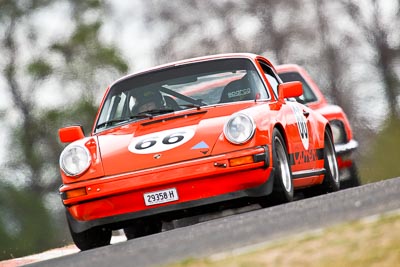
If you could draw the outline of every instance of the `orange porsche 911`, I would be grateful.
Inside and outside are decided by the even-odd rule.
[[[112,230],[123,229],[128,239],[162,231],[162,222],[206,212],[219,207],[239,202],[288,202],[293,200],[294,191],[305,189],[323,193],[339,190],[340,186],[339,173],[332,133],[333,128],[325,117],[294,99],[302,94],[302,85],[299,81],[282,83],[273,65],[264,57],[252,54],[225,54],[185,60],[164,65],[123,77],[109,86],[101,103],[91,134],[85,137],[81,126],[73,126],[59,129],[60,142],[69,143],[60,155],[60,168],[63,183],[59,190],[65,207],[71,235],[78,248],[84,250],[110,244]]]

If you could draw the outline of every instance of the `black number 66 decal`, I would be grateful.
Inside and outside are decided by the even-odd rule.
[[[174,148],[183,144],[190,140],[194,136],[195,132],[195,126],[189,126],[180,128],[163,131],[142,136],[133,138],[128,148],[131,152],[139,154],[144,154],[155,153],[168,150]]]
[[[167,136],[162,139],[162,144],[168,145],[175,144],[181,141],[185,138],[185,132],[181,132],[177,133],[174,133]],[[135,145],[135,148],[140,150],[149,148],[157,144],[159,138],[154,137],[156,138],[152,139],[146,139],[139,142]]]

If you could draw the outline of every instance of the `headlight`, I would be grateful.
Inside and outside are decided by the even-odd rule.
[[[255,130],[255,124],[252,118],[247,115],[240,113],[233,115],[225,125],[224,128],[224,134],[228,141],[234,144],[242,144],[248,141],[253,137]]]
[[[70,145],[65,148],[60,157],[60,166],[63,171],[69,176],[76,176],[81,174],[89,168],[91,161],[90,153],[86,147],[75,145]]]
[[[332,121],[330,122],[333,136],[334,142],[335,144],[339,144],[347,142],[346,141],[346,136],[343,125],[340,121]]]

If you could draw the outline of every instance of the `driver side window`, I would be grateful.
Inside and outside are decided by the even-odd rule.
[[[268,81],[272,88],[276,98],[278,97],[278,87],[279,83],[280,83],[272,69],[264,63],[263,62],[259,62]]]

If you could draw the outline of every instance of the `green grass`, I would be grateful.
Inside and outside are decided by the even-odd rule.
[[[222,254],[203,259],[189,259],[179,263],[168,265],[168,267],[234,267],[283,266],[325,266],[329,267],[344,266],[358,267],[371,266],[400,266],[400,214],[387,215],[375,218],[371,220],[366,219],[343,224],[315,232],[288,238],[270,243],[238,255],[234,252]]]
[[[364,148],[367,152],[361,158],[358,166],[361,179],[363,183],[375,182],[381,180],[400,176],[400,119],[396,118],[388,119],[382,130],[371,144],[367,144],[371,147]]]

